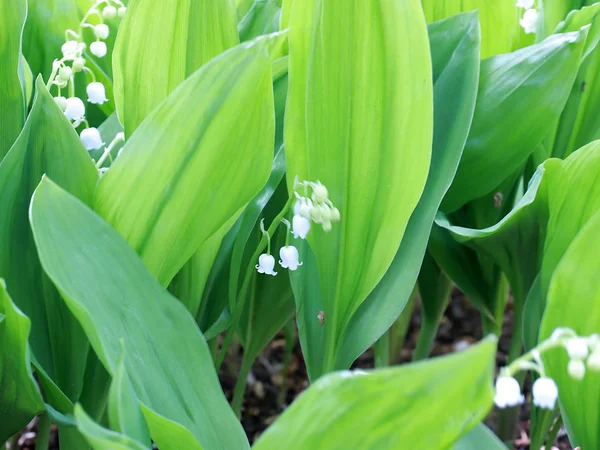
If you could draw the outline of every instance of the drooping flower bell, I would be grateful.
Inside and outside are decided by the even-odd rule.
[[[90,49],[91,53],[97,57],[101,58],[105,56],[107,53],[107,48],[106,43],[100,41],[96,41],[92,43],[91,42]]]
[[[75,121],[79,121],[84,119],[85,113],[85,106],[82,100],[77,97],[71,97],[66,100],[66,107],[64,112],[66,117],[70,120]]]
[[[520,21],[520,25],[524,30],[526,34],[530,34],[535,33],[537,25],[538,17],[538,13],[536,9],[529,9],[524,13],[523,17]]]
[[[519,382],[514,378],[510,376],[499,376],[496,382],[496,393],[494,399],[494,403],[500,408],[513,407],[522,404],[524,401],[524,397],[521,393]]]
[[[583,360],[573,359],[568,362],[567,371],[570,377],[577,381],[580,381],[584,379],[586,372],[586,368]]]
[[[108,5],[103,8],[102,13],[103,18],[108,19],[112,19],[116,17],[117,15],[117,8],[111,5]]]
[[[293,246],[285,246],[280,249],[280,258],[279,264],[284,268],[294,271],[304,263],[299,261],[299,254],[297,248]]]
[[[80,135],[80,138],[84,146],[88,150],[93,150],[102,148],[104,146],[104,142],[103,142],[99,132],[97,129],[92,127],[93,128],[88,128],[83,130]]]
[[[66,110],[67,104],[67,100],[66,98],[62,96],[57,96],[59,97],[54,97],[54,100],[57,105],[63,112]]]
[[[107,39],[109,35],[110,31],[108,25],[104,24],[99,24],[94,27],[94,31],[97,38],[102,39]]]
[[[123,6],[122,6],[118,8],[118,16],[121,18],[123,18],[125,15],[127,11],[127,7]]]
[[[274,272],[275,259],[271,254],[264,253],[259,256],[259,263],[255,266],[259,273],[264,274],[275,276],[278,272]]]
[[[74,40],[71,40],[64,43],[61,48],[61,51],[65,57],[72,56],[76,54],[78,50],[78,41]]]
[[[534,405],[540,408],[553,410],[556,404],[558,397],[558,388],[555,382],[551,378],[545,377],[541,377],[536,380],[532,387],[533,401]]]
[[[587,357],[589,352],[587,343],[585,339],[577,337],[567,340],[565,346],[570,359],[583,360]]]
[[[301,215],[294,215],[292,222],[292,227],[293,233],[295,238],[305,239],[311,227],[310,221],[306,218]]]
[[[104,85],[100,82],[93,82],[88,85],[86,89],[88,96],[88,102],[95,104],[102,104],[108,101],[106,97],[106,93]]]

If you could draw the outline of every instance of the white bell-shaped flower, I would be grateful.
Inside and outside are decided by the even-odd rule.
[[[103,18],[108,19],[112,19],[116,17],[117,15],[117,8],[111,5],[108,5],[103,8],[102,13]]]
[[[588,347],[586,340],[582,338],[577,337],[566,340],[565,346],[570,359],[583,360],[587,357],[589,352]]]
[[[57,96],[59,97],[54,97],[54,100],[57,105],[63,112],[66,110],[67,104],[67,100],[66,98],[62,96]]]
[[[319,182],[317,182],[317,183],[313,185],[313,192],[312,197],[314,201],[318,203],[322,203],[328,200],[328,191],[326,187]]]
[[[535,3],[535,0],[518,0],[516,4],[517,7],[522,8],[527,10],[532,9]]]
[[[595,372],[600,372],[600,347],[599,347],[594,351],[593,351],[587,361],[587,365],[589,369]]]
[[[104,85],[100,82],[93,82],[88,85],[86,89],[88,96],[88,102],[95,104],[102,104],[108,101],[106,97],[106,93]]]
[[[524,13],[523,17],[520,21],[520,25],[524,30],[526,34],[530,34],[535,33],[537,25],[538,17],[538,13],[536,9],[529,9]]]
[[[500,376],[496,381],[496,393],[494,399],[494,403],[500,408],[513,407],[522,404],[524,401],[524,397],[521,393],[519,382],[515,378],[508,376]]]
[[[88,128],[81,131],[80,138],[84,146],[88,150],[94,150],[102,148],[104,145],[104,143],[97,128]]]
[[[552,410],[554,409],[558,396],[558,387],[552,378],[542,377],[536,380],[532,387],[533,401],[534,405],[540,408]]]
[[[85,106],[82,100],[77,97],[71,97],[66,100],[66,108],[64,112],[66,116],[69,120],[76,121],[83,120],[85,115]]]
[[[107,39],[109,35],[110,31],[108,25],[104,24],[99,24],[94,27],[94,31],[97,38],[102,39]]]
[[[585,365],[583,361],[578,359],[573,359],[568,362],[567,371],[570,377],[577,381],[581,381],[585,377],[586,369]]]
[[[275,258],[271,255],[265,253],[259,256],[259,263],[255,266],[259,273],[275,276],[278,273],[273,271],[275,264]]]
[[[299,254],[297,248],[293,246],[285,246],[280,249],[280,258],[279,264],[284,268],[294,271],[304,263],[299,262]]]
[[[124,17],[127,11],[127,8],[124,6],[122,6],[118,8],[118,16],[122,18],[123,17]]]
[[[107,48],[106,43],[100,41],[96,41],[92,43],[91,42],[90,49],[91,53],[97,57],[101,58],[105,56],[107,53]]]
[[[72,40],[64,43],[61,48],[61,52],[63,53],[63,56],[71,56],[76,54],[78,50],[78,41],[74,40]]]
[[[294,215],[292,222],[292,229],[294,237],[297,238],[305,239],[311,227],[310,221],[306,218],[301,215]]]

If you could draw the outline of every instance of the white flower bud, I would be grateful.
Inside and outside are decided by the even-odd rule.
[[[537,379],[533,385],[532,389],[534,405],[540,408],[552,410],[554,409],[558,396],[558,388],[555,382],[551,378],[543,377]]]
[[[78,72],[82,71],[85,65],[85,59],[83,58],[77,58],[73,61],[72,66],[73,71],[77,73]]]
[[[116,17],[117,15],[117,8],[111,5],[108,5],[103,8],[102,13],[103,18],[108,19],[112,19]]]
[[[100,82],[93,82],[88,85],[86,89],[88,96],[88,101],[93,104],[102,104],[108,101],[106,94],[104,85]]]
[[[591,370],[595,372],[600,372],[600,347],[599,347],[591,354],[587,361],[587,367]]]
[[[525,12],[523,17],[520,21],[520,25],[524,30],[526,34],[531,34],[536,32],[537,23],[538,19],[538,13],[536,9],[530,9]]]
[[[503,408],[516,406],[522,404],[524,401],[524,397],[521,393],[519,382],[515,378],[508,376],[500,376],[496,381],[496,393],[494,398],[494,402],[498,408]]]
[[[297,270],[298,267],[304,263],[299,262],[299,254],[297,249],[293,246],[285,246],[280,249],[280,259],[279,263],[282,267],[293,271]]]
[[[101,58],[105,56],[107,53],[107,48],[106,43],[99,41],[95,41],[97,42],[93,42],[90,46],[90,49],[91,53],[97,57]]]
[[[340,213],[338,209],[339,208],[334,207],[331,211],[331,221],[336,222],[340,220]]]
[[[518,0],[516,6],[527,10],[533,8],[535,1],[536,0]]]
[[[78,49],[78,42],[75,40],[65,42],[62,46],[61,49],[63,56],[72,56],[76,54]]]
[[[569,361],[567,369],[569,376],[575,380],[580,381],[585,377],[586,368],[584,362],[581,360],[574,359]]]
[[[577,337],[566,340],[565,346],[570,359],[583,360],[588,356],[588,346],[586,340],[582,338]]]
[[[76,121],[83,120],[85,115],[85,106],[82,100],[76,97],[71,97],[66,100],[66,107],[64,112],[66,116],[69,120]]]
[[[315,202],[321,203],[327,201],[328,197],[328,191],[326,187],[324,186],[319,182],[313,186],[313,192],[312,197]]]
[[[300,215],[294,215],[292,222],[292,228],[294,237],[296,238],[300,237],[301,239],[305,239],[307,235],[310,230],[311,225],[309,220],[304,217]]]
[[[94,150],[102,148],[104,145],[104,141],[103,143],[99,131],[95,128],[87,128],[82,131],[80,135],[80,139],[84,146],[88,150]]]
[[[67,106],[67,99],[64,97],[60,96],[58,97],[54,97],[54,100],[58,107],[64,112]]]
[[[72,76],[73,75],[73,71],[70,67],[66,66],[60,68],[58,72],[57,79],[62,82],[68,82]]]
[[[108,25],[104,24],[99,24],[94,27],[94,31],[97,38],[102,39],[107,39],[110,31]]]
[[[259,263],[255,266],[259,273],[275,276],[278,272],[274,272],[275,260],[273,256],[265,253],[260,255],[259,259]]]
[[[123,17],[124,17],[127,11],[127,8],[124,6],[122,6],[118,8],[118,16],[122,18]]]
[[[332,223],[329,221],[325,221],[322,223],[322,227],[325,232],[328,232],[332,230]]]
[[[310,207],[310,220],[314,221],[316,223],[320,223],[322,222],[322,218],[320,206],[314,205]]]

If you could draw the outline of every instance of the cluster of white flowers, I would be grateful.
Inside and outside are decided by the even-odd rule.
[[[340,220],[340,212],[329,199],[327,188],[319,182],[300,182],[296,180],[294,184],[294,193],[297,199],[294,206],[294,215],[291,223],[283,218],[282,222],[288,227],[288,232],[285,246],[280,249],[279,253],[280,257],[279,264],[284,268],[294,271],[303,264],[299,259],[299,253],[296,247],[288,244],[290,231],[295,238],[305,239],[311,227],[311,221],[322,225],[324,231],[331,231],[332,223]],[[275,276],[278,272],[274,272],[275,260],[270,251],[270,235],[264,228],[264,222],[261,222],[261,230],[268,242],[267,253],[260,254],[258,264],[255,266],[259,273]],[[303,188],[304,196],[300,195],[297,191],[299,187]],[[313,191],[310,199],[308,195],[309,188]]]
[[[520,25],[524,30],[526,34],[531,34],[536,32],[537,24],[539,15],[537,10],[534,8],[535,0],[518,0],[516,6],[525,10],[524,14],[520,21]]]
[[[586,371],[586,358],[588,368],[593,371],[600,372],[600,338],[597,334],[587,337],[579,337],[573,330],[566,328],[558,328],[551,337],[501,371],[496,381],[496,391],[494,402],[500,408],[512,407],[522,404],[524,400],[519,383],[513,376],[518,372],[524,370],[531,370],[537,372],[540,376],[534,383],[532,389],[533,402],[536,407],[552,410],[555,408],[559,393],[556,383],[550,378],[546,376],[541,354],[557,347],[564,347],[567,351],[570,360],[567,369],[570,376],[575,380],[580,381],[584,379]]]
[[[78,31],[66,30],[65,34],[66,42],[61,46],[62,58],[54,61],[52,73],[47,84],[48,89],[55,85],[58,93],[54,98],[56,103],[75,128],[83,124],[87,127],[80,133],[80,139],[87,150],[94,150],[102,148],[105,144],[96,128],[90,127],[85,118],[86,108],[83,100],[75,96],[75,89],[76,73],[84,72],[91,77],[91,81],[86,88],[88,103],[101,105],[108,101],[105,87],[102,83],[97,81],[93,71],[87,67],[83,54],[87,47],[83,35],[83,29],[92,29],[96,40],[89,45],[90,53],[99,58],[105,57],[107,53],[107,46],[104,41],[109,37],[110,29],[108,25],[104,23],[105,19],[123,18],[127,10],[126,6],[119,0],[96,0],[80,22]],[[101,23],[94,25],[88,22],[89,18],[95,16]],[[68,97],[63,96],[61,91],[66,88],[68,89]],[[121,141],[123,136],[117,136]]]

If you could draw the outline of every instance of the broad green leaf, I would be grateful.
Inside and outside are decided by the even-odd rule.
[[[308,238],[317,260],[324,309],[326,337],[324,359],[320,373],[331,371],[335,366],[341,336],[352,317],[388,269],[398,249],[410,217],[423,191],[430,163],[433,128],[433,97],[431,64],[425,20],[419,0],[367,2],[334,0],[312,0],[293,3],[289,31],[290,60],[289,65],[290,80],[285,127],[285,140],[288,186],[291,191],[296,175],[301,180],[321,181],[329,190],[331,200],[340,210],[342,220],[327,234],[315,225]],[[298,302],[308,302],[296,293]]]
[[[496,340],[491,338],[467,351],[421,363],[363,373],[345,371],[326,375],[314,384],[287,409],[280,417],[259,439],[253,448],[260,450],[281,449],[338,448],[382,449],[401,448],[407,444],[414,448],[433,449],[445,449],[453,444],[479,422],[491,408],[493,393],[492,383]]]
[[[509,54],[494,57],[482,62],[478,98],[472,125],[456,177],[442,204],[442,211],[451,212],[470,201],[488,194],[524,164],[536,147],[550,131],[563,110],[576,77],[587,34],[586,30],[551,36],[541,43]]]
[[[586,25],[591,24],[585,50],[584,57],[567,103],[554,133],[546,139],[545,144],[548,156],[564,158],[568,156],[574,151],[600,137],[600,122],[593,113],[600,105],[600,89],[597,82],[600,78],[600,52],[594,51],[597,47],[600,36],[600,3],[576,11],[572,11],[567,17],[565,21],[558,25],[555,33],[560,32],[575,31]]]
[[[92,418],[88,416],[80,405],[76,405],[74,411],[78,429],[85,437],[88,442],[94,450],[149,450],[150,448],[143,445],[133,439],[121,434],[105,428],[95,422]]]
[[[506,446],[496,437],[492,431],[483,424],[480,424],[475,427],[467,434],[460,439],[452,448],[452,450],[508,450]]]
[[[4,281],[0,278],[0,384],[2,388],[0,392],[0,442],[4,442],[14,434],[22,429],[33,417],[44,409],[44,404],[31,370],[30,353],[28,341],[31,325],[30,320],[17,307],[8,295]]]
[[[102,178],[95,193],[94,209],[121,233],[142,258],[152,273],[165,287],[201,245],[214,234],[256,195],[269,177],[273,152],[274,129],[273,94],[270,60],[266,46],[285,37],[276,36],[235,47],[214,59],[181,84],[159,107],[150,114],[126,143],[121,154]]]
[[[86,203],[90,204],[98,175],[93,163],[70,124],[48,93],[42,81],[38,78],[36,85],[36,94],[31,111],[24,128],[12,148],[0,164],[0,197],[4,206],[0,218],[0,274],[10,287],[12,297],[17,306],[28,316],[32,323],[31,335],[29,340],[35,360],[71,401],[77,400],[81,392],[88,349],[88,344],[80,326],[61,300],[60,296],[42,271],[28,221],[28,209],[31,196],[44,173],[52,177],[65,189]]]
[[[238,28],[239,35],[241,43],[262,35],[278,31],[279,27],[281,11],[281,0],[255,0],[251,7],[244,17],[239,21]]]
[[[27,0],[0,0],[0,50],[0,162],[20,133],[25,121],[26,111],[26,97],[25,70],[21,53],[22,34],[27,12]]]
[[[80,322],[97,355],[111,375],[115,373],[123,344],[126,349],[125,368],[139,401],[148,409],[188,430],[204,449],[246,448],[248,444],[241,426],[227,403],[214,370],[210,351],[193,318],[181,303],[177,301],[156,281],[132,248],[122,239],[118,233],[82,203],[62,190],[45,177],[34,194],[31,209],[31,222],[42,265],[62,294],[65,302]],[[156,432],[150,424],[151,435],[154,439]]]
[[[544,0],[542,9],[540,7],[540,18],[539,16],[540,25],[539,29],[542,36],[547,36],[566,18],[571,11],[580,9],[585,6],[589,6],[594,4],[597,0]]]
[[[486,58],[511,51],[514,47],[519,35],[519,12],[515,6],[517,0],[422,0],[424,11],[428,22],[432,22],[447,18],[459,13],[477,10],[481,27],[481,57]]]
[[[352,319],[345,333],[337,367],[342,369],[350,366],[351,362],[372,344],[390,326],[403,310],[412,292],[428,240],[432,222],[442,199],[450,185],[456,171],[472,120],[477,90],[479,69],[479,46],[480,38],[477,13],[466,13],[429,25],[429,36],[431,47],[434,88],[434,133],[431,166],[423,194],[410,219],[399,249],[388,271]]]
[[[157,2],[153,0],[132,0],[120,28],[113,57],[115,99],[120,120],[124,125],[126,136],[130,136],[148,115],[182,82],[208,61],[239,42],[236,24],[236,9],[234,0],[173,0],[166,2]],[[193,106],[184,111],[186,116],[195,110]]]
[[[201,450],[208,447],[202,447],[189,429],[174,421],[172,421],[161,415],[142,405],[142,411],[148,424],[154,442],[158,445],[161,450],[178,450],[182,449],[191,450]],[[235,448],[247,448],[247,443],[244,447],[240,442]],[[228,449],[228,447],[226,445],[218,448]]]
[[[540,339],[547,339],[557,327],[570,327],[580,335],[588,336],[594,333],[600,333],[600,282],[598,275],[600,268],[600,241],[598,237],[600,230],[600,211],[596,213],[583,227],[573,240],[558,264],[549,287],[547,303],[540,332]],[[559,389],[559,398],[562,408],[563,414],[567,416],[576,440],[582,449],[600,448],[600,374],[591,370],[587,371],[584,380],[576,381],[569,376],[567,370],[569,359],[565,349],[557,349],[544,355],[544,360],[547,374],[556,381]]]

